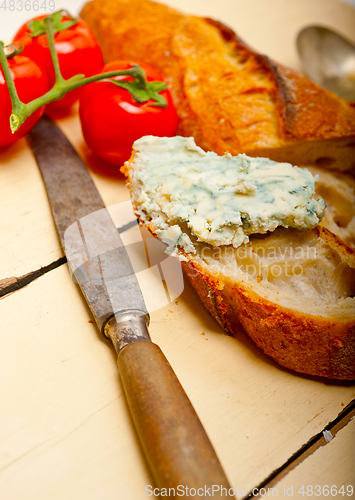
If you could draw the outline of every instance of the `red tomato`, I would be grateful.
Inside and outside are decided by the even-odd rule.
[[[77,24],[68,29],[58,32],[54,38],[56,51],[58,55],[59,64],[63,77],[67,79],[77,74],[85,74],[85,76],[90,76],[100,70],[103,64],[103,58],[102,53],[90,28],[83,20],[79,19]],[[47,74],[49,82],[50,88],[54,85],[55,78],[52,61],[49,50],[47,36],[44,34],[32,39],[29,35],[30,31],[27,24],[23,25],[15,36],[14,41],[21,42],[24,48],[22,54],[30,58],[43,68]],[[52,112],[69,108],[79,96],[79,88],[64,96],[61,100],[51,103],[46,107],[46,111]],[[34,19],[41,20],[48,16],[43,15]],[[71,18],[63,16],[64,21]]]
[[[49,90],[48,81],[46,74],[37,64],[28,58],[21,55],[18,55],[8,60],[11,74],[20,100],[26,104],[31,101],[39,97]],[[9,121],[12,109],[10,96],[0,65],[0,147],[6,146],[13,143],[18,139],[26,135],[34,126],[40,118],[44,111],[43,107],[35,111],[14,134],[11,133]]]
[[[134,141],[145,135],[150,135],[171,137],[176,134],[178,122],[177,114],[169,91],[165,90],[160,93],[168,103],[168,107],[151,106],[154,101],[150,100],[144,103],[137,103],[128,91],[108,82],[96,82],[81,88],[80,105],[80,118],[84,137],[90,149],[98,156],[115,167],[119,167],[130,157]],[[133,62],[141,67],[145,74],[147,81],[163,81],[161,75],[154,69],[146,64],[138,62]],[[125,61],[116,61],[105,65],[101,72],[130,69],[133,65]],[[114,80],[132,80],[131,76],[116,76]],[[119,168],[114,168],[111,173],[119,177]]]

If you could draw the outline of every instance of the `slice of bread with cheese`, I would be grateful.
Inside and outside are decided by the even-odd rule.
[[[323,202],[313,197],[314,179],[306,169],[276,164],[266,159],[240,157],[236,159],[228,155],[222,157],[202,151],[194,145],[193,139],[144,137],[135,143],[133,155],[123,168],[127,178],[133,204],[141,222],[154,234],[170,245],[169,250],[180,258],[183,268],[207,309],[224,329],[233,334],[242,326],[260,348],[283,366],[304,373],[338,379],[355,379],[355,252],[327,229],[316,225],[322,214]]]
[[[285,161],[297,165],[314,165],[342,171],[355,171],[355,109],[334,94],[316,85],[298,72],[285,67],[256,52],[246,45],[232,30],[213,20],[189,16],[161,4],[147,0],[93,0],[84,6],[81,15],[91,26],[103,52],[106,61],[122,59],[147,62],[161,72],[171,92],[180,121],[178,135],[195,137],[196,143],[206,151],[214,151],[221,155],[228,151],[233,155],[244,153],[250,156],[267,157],[277,161]]]

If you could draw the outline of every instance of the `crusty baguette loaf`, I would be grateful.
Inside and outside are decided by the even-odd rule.
[[[185,248],[178,248],[184,270],[207,309],[223,328],[237,336],[240,323],[258,346],[283,366],[304,373],[338,379],[355,379],[355,251],[343,243],[340,239],[325,228],[319,226],[308,231],[280,228],[271,233],[250,235],[250,242],[235,248],[231,245],[215,247],[191,237],[196,254]],[[160,213],[156,203],[145,204],[147,193],[134,169],[145,170],[146,151],[138,148],[122,169],[127,178],[133,204],[141,222],[155,235],[162,229],[159,220],[165,220],[164,214]],[[179,224],[184,233],[189,232],[184,221],[175,218],[171,224]],[[152,206],[150,214],[143,206]],[[155,225],[154,219],[160,226]]]
[[[227,151],[234,155],[243,152],[249,155],[266,157],[279,161],[287,161],[297,165],[314,165],[342,171],[355,171],[355,109],[334,94],[319,87],[297,72],[284,67],[253,51],[238,38],[234,32],[216,21],[185,15],[166,6],[147,0],[95,0],[85,5],[81,15],[91,26],[102,48],[106,60],[123,59],[142,60],[156,67],[163,75],[171,90],[180,120],[178,135],[193,136],[197,144],[204,149],[223,154]]]

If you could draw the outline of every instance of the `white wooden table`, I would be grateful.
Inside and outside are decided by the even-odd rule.
[[[98,333],[85,303],[69,275],[55,230],[40,173],[25,139],[0,152],[0,288],[5,294],[0,301],[1,348],[0,353],[0,500],[99,500],[139,500],[146,498],[145,487],[153,484],[134,432],[120,383],[113,348]],[[154,341],[160,345],[176,372],[209,435],[229,479],[240,498],[259,487],[262,496],[273,496],[300,498],[312,496],[326,497],[326,485],[337,487],[336,498],[348,498],[347,489],[342,496],[341,485],[355,485],[355,421],[351,419],[355,411],[355,384],[302,376],[281,368],[268,358],[242,333],[236,338],[228,337],[204,309],[187,281],[183,293],[176,301],[153,313],[150,331]],[[355,10],[350,5],[331,0],[170,0],[165,2],[188,12],[214,17],[233,27],[251,46],[283,63],[298,67],[294,41],[300,27],[314,23],[331,26],[355,42]],[[94,180],[107,206],[129,199],[123,180],[109,181],[93,174]],[[76,110],[58,123],[90,166],[92,160],[83,140]],[[1,12],[1,26],[6,26],[5,36],[11,36],[23,19],[8,12]],[[79,2],[65,0],[55,8],[65,7],[79,11]],[[328,444],[321,433],[328,428],[334,437]]]

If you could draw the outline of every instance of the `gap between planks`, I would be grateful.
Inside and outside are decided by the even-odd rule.
[[[333,439],[339,430],[346,426],[349,421],[355,416],[355,400],[352,400],[337,417],[326,425],[323,430],[318,433],[314,436],[298,450],[281,466],[274,471],[263,481],[248,494],[244,499],[253,498],[258,498],[259,496],[252,493],[254,490],[259,491],[263,488],[268,487],[272,487],[280,481],[284,477],[295,467],[321,447],[326,445],[327,441],[325,440],[324,431],[331,431]],[[11,294],[25,287],[32,282],[49,272],[67,263],[67,258],[63,256],[50,264],[20,277],[13,277],[0,280],[0,299],[5,298]]]
[[[328,444],[323,433],[326,431],[331,431],[332,438],[355,417],[355,400],[352,400],[339,414],[336,418],[327,424],[324,429],[315,435],[289,458],[284,464],[274,471],[263,481],[259,485],[252,489],[250,493],[242,499],[245,500],[251,498],[260,498],[260,494],[253,494],[253,491],[259,491],[263,488],[271,488],[274,486],[294,468],[319,449],[319,448]]]
[[[20,277],[14,277],[0,279],[0,299],[1,299],[23,288],[29,284],[33,281],[44,275],[48,272],[57,268],[66,263],[67,263],[67,258],[64,256],[50,264],[39,269],[26,274]],[[129,222],[129,223],[117,228],[117,231],[121,234],[126,231],[130,229],[138,224],[138,220]],[[148,258],[147,250],[146,253]]]
[[[4,298],[9,295],[25,287],[32,282],[37,279],[49,272],[59,267],[67,262],[66,256],[64,256],[55,261],[48,265],[24,275],[19,277],[15,277],[5,278],[0,281],[0,299]]]

